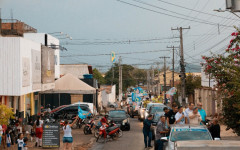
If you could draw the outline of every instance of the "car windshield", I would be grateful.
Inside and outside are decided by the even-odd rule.
[[[125,118],[126,116],[126,115],[125,111],[110,111],[109,113],[109,117],[114,118]]]
[[[207,130],[208,129],[196,129],[193,131],[176,131],[172,132],[170,140],[173,142],[178,141],[182,141],[197,140],[212,140],[210,135]]]
[[[153,120],[154,122],[158,122],[161,115],[164,115],[161,113],[156,113],[154,116]]]
[[[163,112],[163,108],[165,108],[160,106],[158,107],[152,107],[151,109],[151,113],[162,112]]]

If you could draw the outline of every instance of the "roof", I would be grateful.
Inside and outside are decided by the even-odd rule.
[[[90,73],[89,71],[88,64],[61,64],[60,67],[60,72],[61,76],[64,75],[68,74],[69,73],[73,75],[78,78],[83,79],[84,79],[83,75],[85,74],[89,74]]]
[[[55,81],[55,88],[51,90],[43,92],[46,93],[62,93],[79,94],[94,94],[96,93],[96,89],[87,84],[76,77],[74,75],[70,74],[66,74],[61,78]]]

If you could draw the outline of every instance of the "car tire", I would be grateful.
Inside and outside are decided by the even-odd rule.
[[[131,124],[125,126],[125,131],[130,131],[130,125]]]

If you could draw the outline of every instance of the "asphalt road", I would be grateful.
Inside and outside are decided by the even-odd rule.
[[[144,150],[144,140],[142,130],[142,122],[139,122],[137,118],[131,118],[130,121],[131,126],[131,130],[129,131],[125,131],[123,132],[123,136],[114,141],[109,141],[106,143],[97,143],[95,142],[90,150]],[[152,145],[154,145],[153,141],[152,140]]]

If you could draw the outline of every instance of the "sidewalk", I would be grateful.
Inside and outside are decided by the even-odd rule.
[[[231,130],[230,128],[227,132],[226,130],[227,126],[225,125],[220,125],[221,130],[220,135],[221,133],[221,139],[224,140],[235,140],[240,141],[240,136],[238,136],[234,133],[233,132],[232,128]]]

